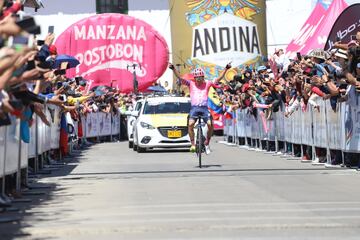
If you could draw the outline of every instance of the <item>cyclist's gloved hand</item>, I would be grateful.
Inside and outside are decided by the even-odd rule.
[[[228,69],[232,68],[231,67],[231,63],[228,63],[225,68]]]
[[[169,69],[174,70],[175,68],[173,64],[169,63]]]

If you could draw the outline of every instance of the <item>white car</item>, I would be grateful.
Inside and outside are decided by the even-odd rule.
[[[144,99],[141,99],[137,101],[133,110],[131,111],[126,112],[127,118],[127,128],[128,142],[129,148],[133,148],[133,126],[137,117],[139,114],[140,109],[141,109],[144,102]]]
[[[189,112],[191,107],[190,98],[182,97],[175,97],[166,96],[162,97],[149,97],[144,102],[134,125],[134,140],[133,149],[138,152],[143,152],[148,149],[159,148],[186,148],[191,146],[191,145],[188,133],[187,120]]]

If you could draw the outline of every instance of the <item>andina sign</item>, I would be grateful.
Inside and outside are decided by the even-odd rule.
[[[193,28],[193,39],[192,58],[219,65],[224,67],[230,60],[234,66],[238,66],[244,64],[248,61],[257,57],[261,56],[259,36],[256,24],[228,13],[225,13],[212,19]]]
[[[80,75],[91,81],[91,87],[99,85],[109,85],[114,80],[113,86],[118,88],[124,92],[129,92],[133,91],[133,73],[135,72],[139,85],[139,89],[145,89],[160,77],[166,69],[168,61],[168,47],[163,37],[147,23],[129,16],[120,14],[103,14],[84,19],[72,25],[63,33],[59,37],[55,43],[60,54],[68,54],[74,56],[80,61],[80,65],[75,69],[69,70],[69,77]]]

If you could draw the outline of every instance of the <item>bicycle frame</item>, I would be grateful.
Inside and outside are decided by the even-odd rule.
[[[199,164],[199,168],[202,168],[202,153],[206,152],[205,151],[205,144],[204,146],[205,137],[203,133],[203,130],[202,125],[204,122],[204,121],[201,116],[198,116],[196,122],[195,121],[196,131],[196,153],[198,157]]]

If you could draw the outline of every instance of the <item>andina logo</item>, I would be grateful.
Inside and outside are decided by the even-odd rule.
[[[76,57],[80,62],[76,69],[70,71],[70,77],[80,75],[89,80],[92,86],[101,85],[109,85],[113,80],[117,80],[114,86],[125,92],[129,92],[133,90],[132,80],[134,71],[138,81],[140,90],[145,89],[160,77],[166,69],[168,60],[168,48],[164,39],[149,25],[142,21],[126,15],[116,14],[104,14],[90,17],[74,24],[67,29],[57,40],[56,44],[58,48],[58,52],[62,54],[68,54]]]
[[[187,5],[190,11],[186,13],[186,18],[189,24],[193,27],[192,48],[192,58],[187,60],[188,64],[193,66],[200,65],[205,68],[206,73],[214,76],[218,75],[221,70],[227,63],[231,61],[233,66],[237,66],[254,64],[262,54],[260,40],[257,25],[253,22],[254,16],[262,13],[258,0],[228,0],[194,1],[187,0]]]

